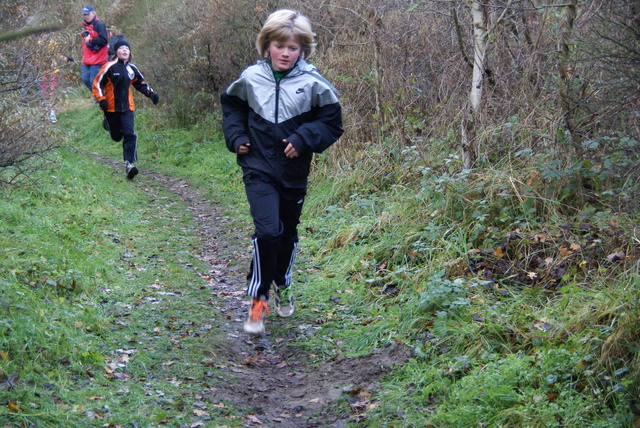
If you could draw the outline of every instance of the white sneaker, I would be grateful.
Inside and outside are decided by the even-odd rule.
[[[52,108],[49,113],[49,117],[50,123],[55,123],[57,122],[57,118],[54,110]]]
[[[290,284],[288,287],[282,286],[274,286],[275,296],[275,305],[276,311],[279,316],[284,318],[289,317],[294,314],[294,301],[292,293],[292,287]]]

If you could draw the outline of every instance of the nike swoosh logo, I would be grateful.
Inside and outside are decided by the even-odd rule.
[[[296,92],[296,94],[303,94],[305,92],[304,88],[298,88]]]

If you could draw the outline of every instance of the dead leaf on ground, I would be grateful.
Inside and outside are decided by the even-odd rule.
[[[247,418],[247,421],[250,423],[258,425],[262,425],[263,424],[257,417],[253,415],[249,415]]]
[[[16,383],[19,379],[19,375],[7,375],[3,374],[1,375],[0,376],[0,391],[9,389],[14,387]]]
[[[559,251],[563,257],[567,257],[571,255],[572,253],[573,252],[569,250],[569,248],[564,244],[559,247]]]
[[[550,239],[550,238],[549,234],[545,233],[539,233],[534,236],[534,242],[545,242]]]
[[[9,401],[8,403],[8,407],[11,411],[16,412],[20,412],[24,411],[20,406],[19,404],[13,401]]]
[[[626,256],[625,252],[614,252],[616,253],[609,254],[607,257],[607,259],[611,262],[615,262],[623,260],[627,257]]]

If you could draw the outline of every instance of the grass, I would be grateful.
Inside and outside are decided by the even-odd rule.
[[[331,404],[351,414],[350,426],[634,427],[638,425],[640,300],[636,244],[632,237],[638,213],[615,214],[602,207],[578,207],[570,214],[547,198],[530,203],[520,196],[542,194],[534,185],[506,197],[517,181],[496,178],[497,170],[458,174],[448,168],[433,171],[406,157],[378,166],[379,158],[361,162],[361,168],[344,169],[336,181],[325,158],[319,159],[300,227],[302,237],[295,279],[299,293],[295,324],[313,329],[316,334],[289,336],[291,343],[318,363],[338,355],[364,355],[391,342],[402,342],[413,349],[414,358],[378,385],[369,409],[355,413],[340,403]],[[148,181],[126,182],[123,171],[96,158],[121,159],[121,145],[110,141],[100,127],[99,112],[78,98],[73,109],[58,115],[68,139],[49,164],[38,172],[39,184],[4,192],[0,216],[0,421],[18,426],[159,425],[187,426],[198,421],[191,411],[216,370],[201,363],[211,360],[216,321],[213,315],[202,319],[212,295],[198,274],[203,266],[187,249],[201,246],[195,226],[180,199]],[[140,167],[184,180],[207,200],[218,201],[232,227],[247,228],[250,224],[238,168],[222,142],[216,118],[187,130],[158,127],[153,108],[142,108],[137,115]],[[562,222],[589,222],[600,238],[557,226]],[[208,424],[233,425],[234,409],[221,407]],[[622,249],[630,256],[622,263],[607,262],[608,253]],[[274,326],[276,335],[296,326]],[[186,379],[201,379],[199,386]]]
[[[481,192],[491,200],[474,195],[492,179],[453,177],[447,173],[437,175],[430,171],[421,181],[380,192],[374,180],[356,185],[347,178],[332,183],[320,180],[316,190],[333,195],[348,195],[329,207],[316,206],[310,229],[331,238],[313,249],[316,262],[342,273],[342,287],[356,290],[350,304],[363,306],[370,318],[353,329],[337,331],[350,320],[334,318],[336,331],[329,337],[347,337],[344,352],[384,345],[388,340],[400,340],[412,346],[417,357],[387,380],[379,397],[380,405],[361,417],[361,426],[494,426],[498,427],[581,426],[633,427],[638,425],[638,369],[637,324],[639,318],[637,256],[622,265],[609,264],[604,257],[622,246],[630,254],[638,254],[633,239],[638,213],[626,217],[608,213],[606,209],[590,208],[589,221],[580,212],[574,221],[595,222],[604,230],[613,224],[621,225],[620,240],[594,243],[573,234],[564,234],[563,241],[576,242],[575,265],[564,270],[564,275],[546,282],[526,282],[527,276],[516,275],[519,263],[545,253],[550,266],[556,260],[571,261],[573,256],[559,241],[540,244],[541,237],[524,238],[514,250],[518,255],[509,259],[510,243],[503,238],[516,229],[518,233],[557,230],[557,225],[541,216],[530,222],[531,206],[506,205],[495,182]],[[480,255],[479,272],[468,271],[475,256]],[[543,211],[558,213],[549,200]],[[326,228],[328,224],[338,225],[333,235]],[[361,197],[375,190],[375,199]],[[509,268],[496,277],[501,264]],[[343,185],[351,191],[335,189]],[[592,270],[582,269],[590,263]]]
[[[338,274],[327,280],[340,293],[340,307],[323,331],[331,338],[339,338],[343,348],[332,352],[359,352],[397,339],[413,347],[416,358],[388,379],[377,398],[381,404],[360,416],[361,426],[490,426],[503,427],[582,426],[638,426],[638,355],[639,285],[637,261],[637,213],[615,214],[603,206],[568,207],[541,196],[553,193],[553,184],[526,185],[518,178],[505,181],[501,170],[479,170],[471,174],[452,174],[450,170],[428,170],[407,160],[402,171],[391,165],[376,165],[385,175],[360,180],[360,172],[372,170],[365,164],[350,173],[341,173],[339,182],[321,176],[314,181],[307,230],[313,231],[306,245],[315,263]],[[558,223],[584,222],[593,233],[604,238],[596,241],[585,232],[562,232]],[[622,264],[608,263],[606,256],[622,248],[632,257]],[[412,169],[421,173],[407,182]],[[381,180],[396,182],[395,186],[384,186]],[[515,230],[518,236],[516,245],[510,240]],[[312,297],[324,299],[322,291]]]

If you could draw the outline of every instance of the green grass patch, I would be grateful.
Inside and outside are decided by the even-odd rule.
[[[82,427],[107,424],[148,426],[192,424],[201,419],[192,413],[203,391],[216,382],[217,369],[202,363],[211,359],[216,337],[217,314],[210,310],[211,290],[199,275],[203,268],[196,249],[202,245],[191,214],[179,198],[151,180],[127,181],[123,171],[97,158],[121,159],[121,145],[110,141],[100,126],[100,112],[89,110],[71,110],[58,115],[68,132],[68,141],[53,156],[51,168],[38,170],[34,185],[7,191],[0,206],[0,397],[0,420],[15,426]],[[226,182],[215,175],[225,167],[215,163],[222,150],[213,146],[207,181]],[[153,160],[141,136],[141,150],[149,161],[140,163],[142,169],[159,168],[160,160]],[[219,414],[209,412],[212,421],[227,425],[230,408],[220,408]],[[208,190],[222,197],[228,188]],[[174,168],[170,160],[166,169]]]

